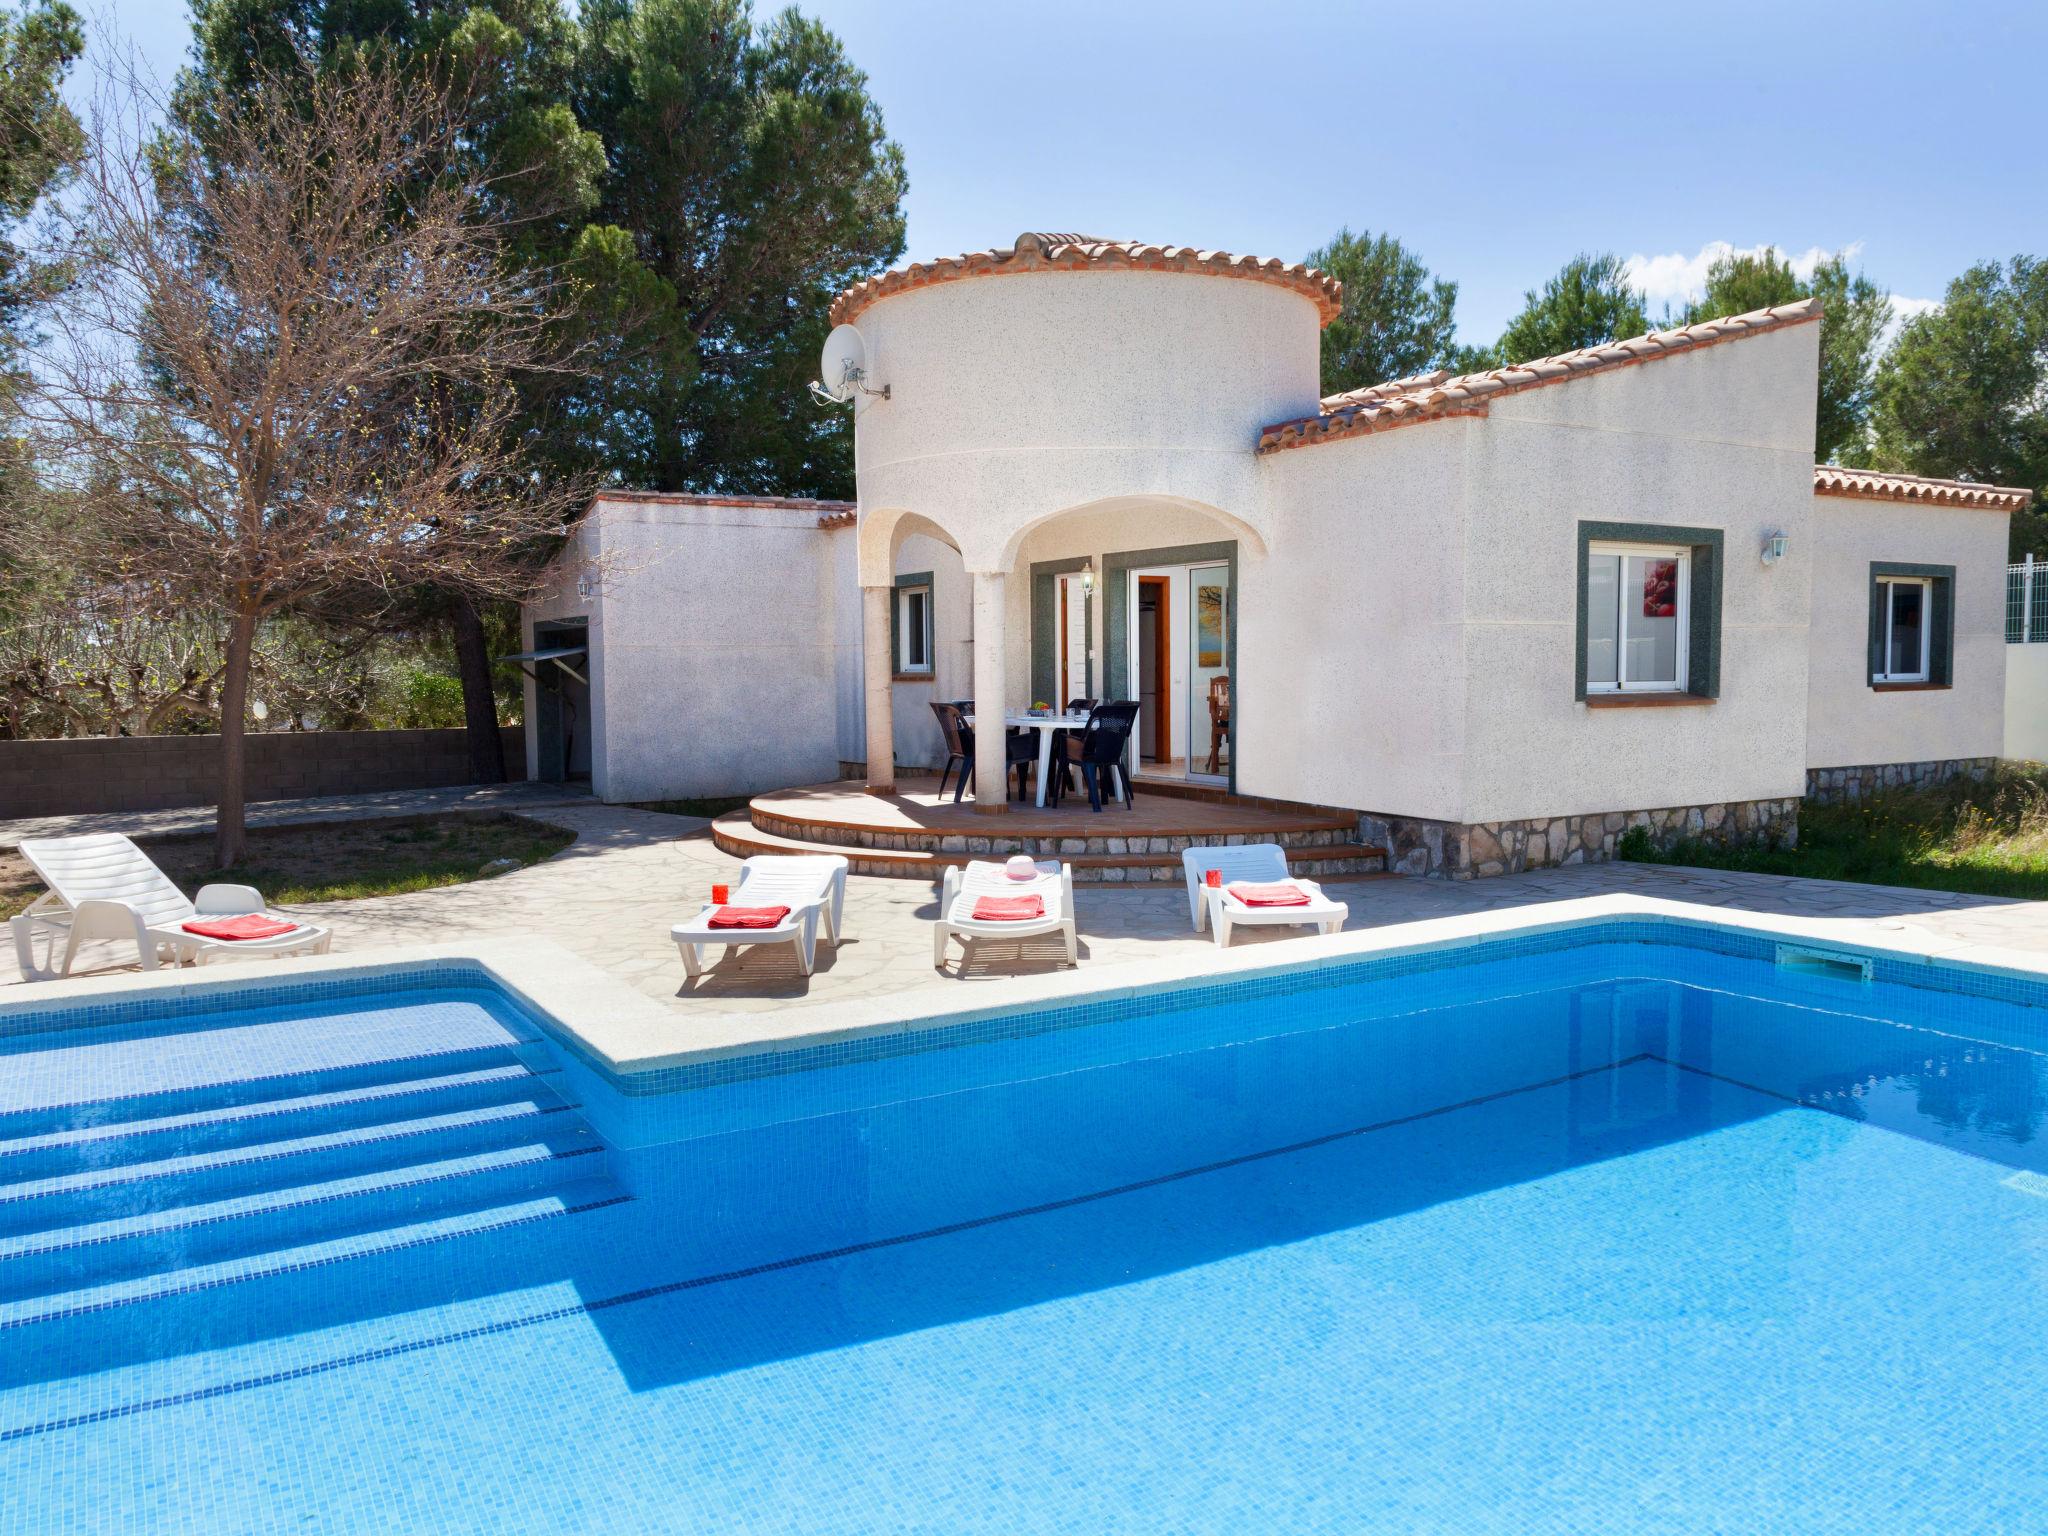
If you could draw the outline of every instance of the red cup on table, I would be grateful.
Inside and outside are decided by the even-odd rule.
[[[1223,883],[1221,871],[1213,868],[1205,871],[1204,878],[1205,884],[1211,888],[1220,888]]]
[[[721,906],[726,905],[730,899],[730,886],[721,882],[711,887],[711,899],[714,905]]]

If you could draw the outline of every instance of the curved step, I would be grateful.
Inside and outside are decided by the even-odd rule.
[[[758,854],[835,854],[848,858],[850,870],[856,874],[937,881],[947,868],[1006,855],[1013,848],[993,846],[1007,841],[990,833],[991,848],[985,851],[945,851],[924,848],[876,849],[795,838],[756,827],[745,810],[718,817],[712,824],[713,843],[726,853],[742,858]],[[1072,866],[1077,882],[1085,884],[1180,884],[1184,878],[1179,852],[1109,853],[1051,851],[1040,856],[1059,858]],[[1314,878],[1354,877],[1385,872],[1385,849],[1351,841],[1284,850],[1290,867]]]

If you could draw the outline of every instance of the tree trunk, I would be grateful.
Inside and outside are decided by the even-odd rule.
[[[506,782],[506,767],[486,639],[480,615],[471,599],[458,595],[453,602],[452,623],[460,678],[463,692],[466,736],[472,781],[480,785]]]
[[[250,673],[257,616],[250,611],[235,615],[228,640],[221,696],[221,774],[217,813],[215,860],[217,868],[230,868],[239,861],[245,852],[245,727]]]

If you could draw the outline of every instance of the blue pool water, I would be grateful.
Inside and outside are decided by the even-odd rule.
[[[2048,1506],[2048,1327],[2047,987],[1885,966],[1873,982],[1776,966],[1769,945],[1706,930],[1614,925],[1439,957],[984,1024],[931,1036],[665,1074],[624,1092],[470,975],[448,971],[404,992],[274,991],[260,1010],[103,1019],[0,1036],[0,1529],[11,1531],[876,1531],[2039,1532]]]

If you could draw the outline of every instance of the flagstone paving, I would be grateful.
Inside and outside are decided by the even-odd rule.
[[[932,966],[930,922],[937,912],[934,888],[918,881],[854,877],[848,884],[843,943],[820,946],[815,975],[802,977],[790,946],[746,946],[713,963],[698,981],[687,984],[667,929],[737,870],[737,861],[714,848],[703,820],[608,806],[582,796],[542,803],[538,789],[507,796],[505,806],[576,831],[578,841],[546,863],[470,885],[298,909],[334,929],[336,952],[527,933],[548,937],[678,1009],[766,1009],[794,999],[828,1003],[919,989],[958,989],[982,978],[1056,969],[1063,959],[1057,938],[981,944],[967,959],[956,943],[944,972]],[[1757,912],[1839,919],[1846,935],[1898,923],[1977,943],[2048,951],[2048,904],[1761,875],[1617,863],[1462,882],[1382,876],[1326,882],[1329,893],[1350,904],[1352,929],[1467,912],[1522,908],[1583,896],[1627,892]],[[1211,940],[1193,933],[1182,890],[1083,886],[1076,896],[1083,967],[1208,953]],[[440,806],[378,796],[384,815],[417,814]],[[1239,944],[1306,942],[1269,929],[1241,933]],[[88,957],[104,968],[118,968],[123,958],[111,946]],[[19,981],[10,948],[0,959],[0,983]]]

